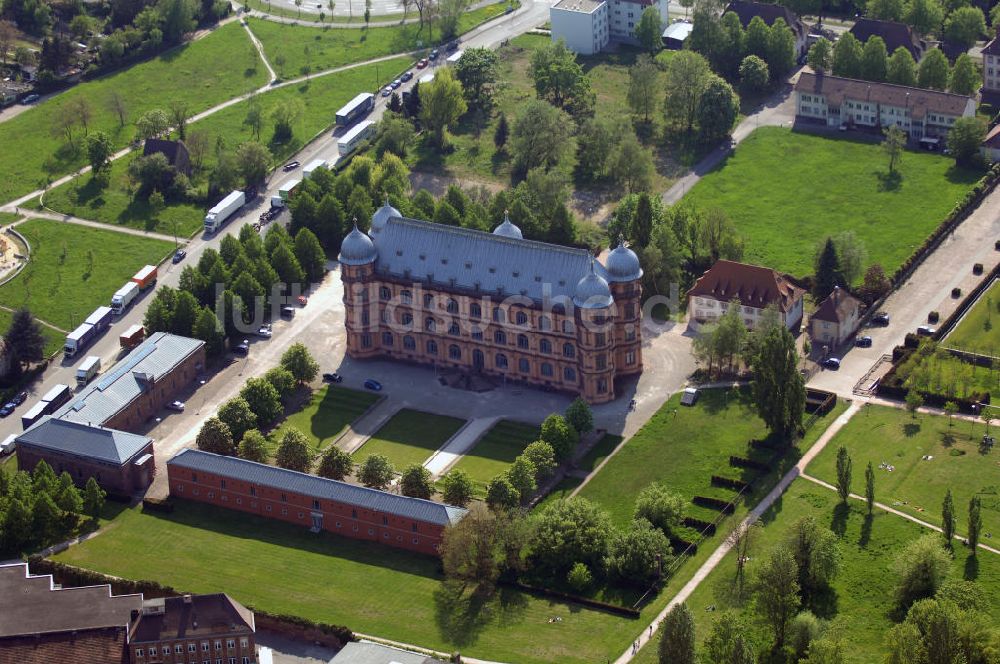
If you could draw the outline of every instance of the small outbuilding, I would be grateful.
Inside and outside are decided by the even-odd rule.
[[[682,50],[686,41],[690,35],[693,29],[693,24],[685,21],[676,21],[667,26],[662,35],[664,47],[671,50]]]
[[[851,337],[858,328],[862,303],[843,288],[835,287],[831,293],[820,305],[811,318],[810,325],[811,335],[815,341],[832,346],[838,346]]]

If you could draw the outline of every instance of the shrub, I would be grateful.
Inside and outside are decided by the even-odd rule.
[[[937,323],[939,320],[939,311],[931,311],[928,315],[928,322],[933,323]]]
[[[567,583],[575,592],[582,592],[588,588],[592,582],[592,575],[588,567],[583,562],[576,562],[573,566],[567,576]]]
[[[962,292],[961,288],[956,287],[954,288],[953,288],[951,292],[951,296],[954,298],[958,298],[961,296]]]
[[[973,274],[976,275],[980,275],[984,272],[984,268],[982,263],[975,263],[973,267]]]

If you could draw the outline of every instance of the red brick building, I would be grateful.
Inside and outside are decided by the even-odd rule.
[[[421,499],[408,497],[232,457],[218,455],[194,449],[184,449],[167,462],[170,496],[203,502],[300,525],[316,532],[323,530],[349,537],[373,541],[422,553],[436,555],[446,527],[456,523],[467,513],[465,509]]]
[[[610,252],[604,266],[585,250],[523,239],[520,230],[507,219],[491,233],[405,218],[387,203],[373,215],[370,235],[355,229],[343,241],[339,258],[345,289],[345,319],[348,355],[353,358],[383,357],[464,370],[579,394],[593,404],[615,399],[615,379],[641,373],[641,268],[636,254],[622,245]]]
[[[131,627],[128,650],[131,664],[257,664],[254,613],[226,595],[221,594],[191,595],[145,600],[140,615]]]

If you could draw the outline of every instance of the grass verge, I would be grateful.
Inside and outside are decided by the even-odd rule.
[[[361,446],[353,455],[356,461],[360,464],[370,455],[379,454],[385,455],[399,472],[411,464],[422,464],[465,424],[465,420],[409,409],[402,409],[394,415]]]
[[[996,281],[985,290],[952,331],[942,340],[942,345],[954,348],[996,356],[1000,351],[1000,281]]]
[[[274,432],[269,436],[276,446],[284,431],[290,428],[296,428],[306,436],[314,452],[318,453],[324,449],[347,429],[349,425],[378,401],[379,397],[370,393],[334,385],[327,385],[313,392],[300,410],[288,416]]]
[[[465,454],[454,467],[467,473],[483,492],[487,483],[509,467],[526,446],[540,438],[540,426],[507,420],[501,420],[482,436],[474,447]]]

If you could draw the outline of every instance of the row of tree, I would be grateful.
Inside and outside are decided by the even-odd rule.
[[[796,58],[795,35],[782,17],[777,19],[769,26],[760,16],[755,16],[744,29],[738,16],[733,12],[726,12],[720,17],[708,3],[703,3],[696,8],[692,33],[689,38],[690,48],[707,59],[718,74],[730,80],[735,80],[748,56],[753,56],[766,65],[765,69],[772,83],[781,81],[794,69]]]
[[[968,49],[986,32],[986,22],[982,9],[965,0],[949,0],[945,2],[938,0],[868,0],[865,16],[875,19],[907,23],[920,35],[934,35],[949,43]]]

